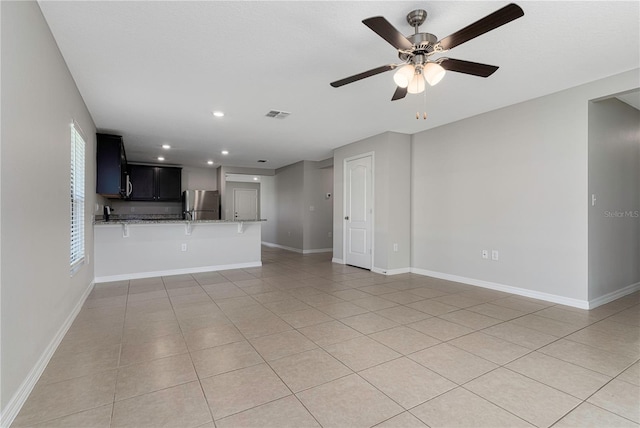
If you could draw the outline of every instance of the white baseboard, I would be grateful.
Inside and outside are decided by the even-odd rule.
[[[199,273],[225,270],[261,267],[263,262],[258,261],[256,262],[250,262],[233,264],[205,266],[202,267],[178,269],[162,271],[140,272],[126,274],[105,276],[95,278],[95,283],[99,283],[117,281],[137,279],[164,276]]]
[[[303,254],[307,254],[324,253],[333,252],[333,248],[326,248],[322,249],[316,249],[302,250]]]
[[[332,258],[332,263],[342,264],[344,265],[345,263],[343,259],[336,258]]]
[[[411,268],[388,269],[383,269],[375,267],[374,266],[371,270],[372,272],[385,275],[395,275],[407,273],[411,272]]]
[[[71,312],[45,349],[36,363],[11,399],[3,410],[0,420],[0,427],[9,427],[13,422],[35,386],[57,348],[83,306],[87,298],[93,289],[95,283],[92,281],[83,293]]]
[[[640,282],[637,282],[621,289],[611,292],[597,298],[589,300],[589,309],[592,309],[620,298],[639,290],[640,290]]]
[[[304,250],[296,248],[285,246],[278,244],[262,241],[262,245],[272,248],[276,248],[294,252],[302,254]]]
[[[537,299],[582,309],[590,309],[590,302],[586,300],[580,300],[552,294],[530,290],[492,282],[443,273],[416,268],[411,268],[411,272],[422,275],[481,287]]]
[[[297,248],[285,246],[278,244],[262,241],[261,244],[268,247],[273,248],[277,248],[302,254],[308,254],[321,253],[332,252],[334,248],[315,249],[311,249],[305,250]]]

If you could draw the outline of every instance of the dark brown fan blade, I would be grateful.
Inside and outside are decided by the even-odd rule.
[[[500,67],[496,66],[449,58],[445,58],[440,64],[445,70],[456,72],[478,76],[483,77],[489,77]]]
[[[397,66],[394,64],[389,64],[366,71],[343,79],[332,82],[330,85],[335,88],[366,78],[394,69]]]
[[[401,99],[405,97],[407,93],[407,88],[397,87],[396,90],[393,95],[391,101],[393,101]]]
[[[383,17],[377,16],[378,17],[373,17],[363,20],[362,22],[381,37],[397,49],[408,50],[412,48],[413,44],[401,33],[394,27]]]
[[[510,22],[524,15],[523,10],[517,5],[512,3],[475,22],[452,34],[444,38],[438,42],[443,49],[448,50],[490,31]]]

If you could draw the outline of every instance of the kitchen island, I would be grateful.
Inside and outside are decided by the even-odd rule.
[[[261,222],[266,220],[113,220],[109,221],[95,221],[94,226],[94,251],[95,283],[141,278],[261,266]]]

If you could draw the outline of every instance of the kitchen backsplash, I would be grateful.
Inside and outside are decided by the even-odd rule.
[[[179,202],[141,202],[113,200],[109,200],[108,205],[112,207],[111,215],[115,218],[139,218],[145,216],[160,216],[155,218],[160,218],[167,217],[172,218],[177,216],[181,218],[182,216],[182,204]]]

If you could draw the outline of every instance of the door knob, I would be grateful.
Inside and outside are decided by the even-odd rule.
[[[349,220],[349,216],[345,216],[344,218],[345,220]]]

